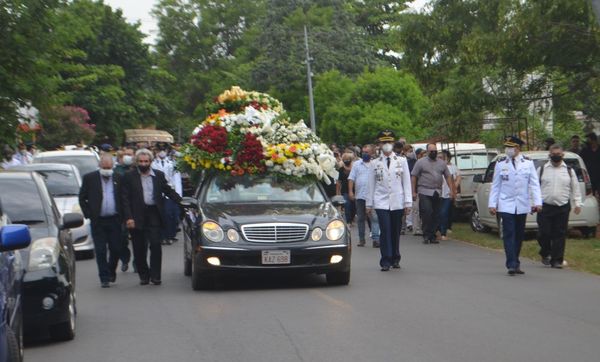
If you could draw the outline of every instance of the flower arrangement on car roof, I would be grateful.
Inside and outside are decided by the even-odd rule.
[[[336,179],[338,174],[335,168],[335,159],[332,152],[302,121],[292,122],[287,116],[280,102],[276,99],[264,93],[243,91],[240,87],[234,86],[217,97],[209,109],[212,113],[194,129],[189,143],[182,148],[182,157],[178,166],[188,172],[195,173],[202,170],[209,170],[217,172],[227,172],[234,176],[253,174],[273,173],[301,181],[315,179],[330,183],[329,177]]]

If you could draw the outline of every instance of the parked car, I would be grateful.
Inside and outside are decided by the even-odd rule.
[[[288,272],[325,274],[328,283],[334,285],[347,285],[350,279],[351,251],[350,232],[335,206],[327,197],[320,183],[297,184],[275,176],[233,176],[220,174],[205,177],[201,180],[195,196],[183,198],[188,209],[184,221],[184,274],[192,277],[192,289],[212,288],[215,277],[230,272],[246,273],[258,271],[274,273]],[[336,205],[341,205],[344,201],[336,200]]]
[[[583,161],[577,154],[569,152],[565,152],[564,160],[576,175],[579,181],[580,189],[584,204],[581,212],[578,216],[572,211],[569,217],[569,228],[578,228],[586,237],[595,234],[595,228],[599,221],[598,203],[592,192],[589,175]],[[475,176],[474,182],[479,183],[476,195],[474,207],[471,214],[471,226],[474,231],[488,231],[492,228],[501,232],[500,221],[499,216],[491,215],[488,208],[488,201],[495,167],[497,160],[505,155],[498,155],[489,165],[484,175],[480,174]],[[548,151],[526,151],[521,153],[534,161],[537,170],[548,161]],[[531,214],[527,216],[526,225],[526,230],[532,231],[537,230],[538,226],[536,220],[536,216]]]
[[[81,176],[99,169],[99,156],[96,152],[89,150],[70,150],[68,151],[52,151],[42,152],[34,156],[33,163],[53,163],[70,164],[77,167]]]
[[[10,169],[12,171],[34,171],[40,174],[45,180],[47,187],[55,202],[61,214],[72,213],[82,213],[79,203],[78,196],[80,187],[82,183],[82,179],[76,166],[69,164],[37,163],[20,166],[16,166]],[[90,224],[90,220],[86,218],[82,227],[70,229],[74,248],[77,257],[84,258],[94,258],[94,246]]]
[[[25,248],[30,244],[31,238],[27,225],[9,224],[9,220],[0,203],[0,362],[21,362],[23,358],[22,287],[22,282],[24,271],[20,253],[14,251]]]
[[[47,329],[53,338],[59,340],[68,340],[74,338],[75,332],[76,303],[75,294],[75,258],[70,229],[83,226],[83,216],[78,213],[67,213],[61,215],[45,184],[43,177],[35,172],[18,172],[2,171],[0,175],[0,198],[5,211],[12,222],[29,226],[32,239],[31,245],[21,252],[26,271],[23,281],[24,296],[23,301],[24,330],[26,334]]]

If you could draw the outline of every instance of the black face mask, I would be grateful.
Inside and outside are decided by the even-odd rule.
[[[138,166],[138,170],[142,173],[145,173],[149,171],[150,167],[149,165],[147,166]]]
[[[347,160],[342,162],[345,164],[343,165],[349,166],[351,163],[351,161]]]
[[[559,155],[551,155],[550,157],[551,161],[557,163],[563,160],[563,157]]]
[[[435,160],[437,157],[437,151],[429,151],[428,156],[431,160]]]

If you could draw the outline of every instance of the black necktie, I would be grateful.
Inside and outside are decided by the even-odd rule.
[[[164,160],[161,160],[161,165],[164,166]],[[514,165],[514,160],[513,163]]]
[[[387,167],[389,168],[390,167],[390,163],[391,161],[389,157],[387,157]]]
[[[512,158],[512,163],[514,168],[516,169],[515,160],[516,159]]]

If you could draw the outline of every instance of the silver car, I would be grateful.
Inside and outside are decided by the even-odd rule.
[[[49,151],[36,154],[33,159],[33,163],[51,163],[70,164],[76,166],[81,176],[99,169],[99,156],[96,152],[89,150],[70,150],[68,151]]]
[[[54,200],[57,207],[61,214],[72,213],[82,213],[80,208],[78,196],[82,181],[79,171],[74,165],[68,164],[40,163],[12,167],[9,171],[34,171],[40,174],[44,179],[47,187]],[[92,258],[94,255],[94,245],[90,225],[90,220],[86,218],[83,225],[79,227],[70,229],[74,249],[78,258]]]
[[[569,228],[578,228],[586,238],[595,234],[596,228],[599,221],[599,217],[598,203],[592,192],[589,175],[582,159],[577,154],[570,152],[564,152],[564,161],[578,177],[583,204],[581,213],[577,215],[572,211],[569,218]],[[493,229],[497,230],[501,233],[500,221],[497,215],[491,215],[488,208],[488,201],[492,183],[494,170],[497,160],[504,155],[500,155],[492,160],[484,174],[475,175],[474,182],[479,183],[475,198],[475,203],[471,215],[471,226],[474,231],[483,232]],[[537,170],[548,161],[548,151],[523,151],[522,154],[534,161]],[[531,231],[535,231],[538,227],[535,215],[528,214],[526,222],[526,230]]]

